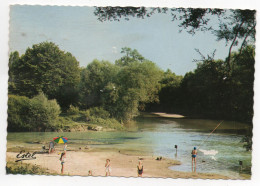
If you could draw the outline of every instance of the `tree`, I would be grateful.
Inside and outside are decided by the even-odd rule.
[[[160,88],[159,83],[163,73],[154,63],[150,61],[144,60],[143,62],[135,61],[128,64],[122,67],[121,68],[117,75],[114,83],[107,86],[110,91],[105,100],[115,100],[109,103],[109,108],[107,108],[113,116],[119,119],[127,122],[137,115],[139,110],[144,110],[145,104],[152,102],[159,102],[158,96],[159,88]],[[114,86],[116,90],[110,90]]]
[[[44,42],[39,44],[34,45],[26,50],[25,54],[21,56],[19,60],[13,61],[10,72],[13,72],[15,88],[16,89],[12,91],[16,94],[25,96],[30,97],[37,95],[41,91],[47,95],[49,99],[56,99],[62,107],[66,108],[71,104],[77,102],[77,88],[80,78],[80,74],[79,63],[74,56],[70,53],[60,50],[58,46],[51,42]]]
[[[116,60],[116,64],[112,64],[106,61],[101,61],[95,60],[82,70],[80,88],[82,104],[80,105],[83,109],[97,107],[103,108],[110,113],[110,117],[113,117],[121,121],[126,122],[130,120],[137,115],[139,110],[144,108],[145,103],[158,101],[159,82],[163,72],[152,62],[147,60],[136,51],[126,47],[121,50],[124,55],[120,60]]]
[[[199,62],[196,69],[192,72],[186,73],[184,77],[179,84],[177,83],[171,83],[172,76],[170,72],[166,70],[164,78],[161,81],[162,88],[159,94],[160,96],[160,105],[153,105],[154,109],[159,108],[164,111],[169,112],[178,112],[189,115],[193,115],[205,117],[217,118],[241,121],[251,124],[253,115],[253,97],[254,93],[253,91],[255,54],[255,50],[253,46],[248,46],[239,51],[231,53],[231,59],[233,66],[233,70],[231,74],[227,74],[228,70],[227,63],[222,60],[205,59],[201,62]]]
[[[94,60],[92,63],[88,64],[88,66],[82,70],[81,74],[80,87],[80,96],[81,108],[85,108],[96,106],[100,106],[102,103],[101,95],[104,93],[105,86],[110,82],[114,81],[115,77],[119,70],[119,67],[107,61],[102,61]]]
[[[122,49],[121,53],[125,54],[120,60],[116,60],[115,63],[116,65],[123,66],[128,65],[128,64],[136,61],[143,62],[145,59],[136,49],[132,50],[131,48],[125,47],[123,48]]]
[[[240,51],[248,44],[253,44],[255,40],[255,32],[256,20],[255,16],[256,12],[255,10],[239,10],[241,9],[234,10],[212,9],[209,8],[205,9],[199,8],[195,9],[191,8],[156,8],[134,7],[96,7],[94,13],[100,21],[112,21],[110,20],[118,21],[123,18],[127,20],[131,19],[128,17],[134,17],[141,18],[150,17],[156,13],[165,13],[169,12],[172,16],[172,21],[178,21],[180,22],[179,26],[181,30],[185,29],[188,33],[193,34],[197,31],[210,31],[215,34],[218,40],[224,39],[228,45],[230,43],[228,59],[226,61],[228,68],[229,73],[232,71],[231,56],[233,46],[237,46],[239,42],[241,42]],[[213,22],[211,25],[210,22],[215,17],[219,19],[218,28],[214,28]]]
[[[19,57],[20,59],[19,54],[16,50],[15,52],[11,52],[9,56],[9,71],[8,75],[9,73],[8,86],[8,90],[10,94],[14,93],[15,89],[16,89],[15,86],[15,81],[14,76],[15,78],[14,67],[17,63],[18,65]]]
[[[172,70],[167,69],[164,73],[162,79],[160,80],[161,88],[159,94],[159,100],[160,102],[158,106],[159,107],[158,110],[161,111],[169,112],[173,112],[176,110],[173,108],[180,108],[181,103],[180,102],[178,99],[180,99],[180,95],[183,94],[179,91],[180,89],[180,85],[183,78],[182,76],[178,76],[174,73],[170,71]],[[154,105],[149,105],[152,107],[154,107]]]

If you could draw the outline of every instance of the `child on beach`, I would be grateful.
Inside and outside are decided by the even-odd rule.
[[[137,164],[137,169],[138,177],[142,177],[143,171],[143,165],[142,165],[140,160],[138,166]]]
[[[54,141],[51,141],[49,144],[49,154],[55,151],[54,145]]]
[[[106,172],[106,176],[110,176],[111,171],[110,164],[110,159],[106,159],[106,165],[105,163]]]
[[[63,148],[65,156],[66,158],[67,145],[67,143],[64,143],[64,150]]]
[[[64,151],[61,155],[60,159],[61,163],[61,174],[63,174],[64,168],[65,158],[65,154]]]

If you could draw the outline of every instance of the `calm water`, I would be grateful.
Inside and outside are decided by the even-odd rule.
[[[60,135],[68,137],[69,141],[68,147],[75,149],[82,147],[82,149],[86,146],[100,149],[101,150],[114,150],[129,154],[139,154],[137,155],[149,154],[155,156],[162,156],[181,161],[182,165],[170,167],[170,169],[181,171],[191,171],[191,151],[194,146],[199,147],[197,162],[197,172],[216,173],[229,176],[235,179],[240,179],[240,172],[239,161],[243,161],[243,165],[244,169],[250,169],[251,165],[251,152],[247,152],[240,142],[246,130],[249,130],[245,124],[236,122],[223,122],[215,132],[203,143],[202,142],[207,138],[209,134],[217,125],[221,121],[211,120],[185,119],[167,119],[151,117],[141,117],[137,119],[136,125],[132,126],[132,131],[126,132],[82,132],[60,133],[49,132],[43,133],[9,133],[7,137],[7,146],[9,151],[12,151],[12,147],[33,148],[36,146],[40,149],[43,144],[47,145],[48,141],[54,137]],[[178,144],[178,149],[177,154],[174,146]],[[31,142],[41,142],[36,145]],[[62,148],[61,144],[58,148]],[[242,173],[248,173],[244,171]]]

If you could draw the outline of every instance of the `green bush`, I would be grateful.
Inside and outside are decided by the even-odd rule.
[[[115,129],[122,130],[124,128],[122,124],[119,123],[116,119],[112,118],[105,119],[93,116],[91,116],[90,119],[90,123],[95,124],[102,126],[106,128]]]
[[[19,163],[11,162],[7,162],[6,167],[6,173],[9,174],[34,174],[32,175],[37,174],[35,175],[49,174],[46,169],[40,167],[36,165],[32,165],[25,163]]]
[[[110,116],[109,112],[105,110],[101,107],[94,107],[89,109],[89,114],[90,116],[94,116],[99,118],[106,119],[110,117]]]
[[[44,94],[42,93],[40,93],[40,94],[31,99],[31,110],[30,108],[31,121],[36,127],[37,128],[44,129],[52,127],[58,118],[61,111],[60,112],[60,107],[57,103],[56,100],[48,100]]]
[[[48,100],[44,94],[40,92],[40,94],[31,99],[27,98],[23,96],[18,96],[10,95],[8,101],[8,131],[44,131],[45,129],[54,127],[57,123],[59,117],[60,111],[60,107],[55,100]]]
[[[80,113],[80,112],[78,107],[74,107],[73,105],[70,105],[69,109],[67,110],[67,114],[70,115],[76,115]]]
[[[7,118],[8,124],[8,131],[26,131],[31,129],[32,127],[28,121],[30,120],[30,116],[29,118],[28,114],[30,111],[30,99],[24,96],[20,96],[10,95],[8,97],[8,120]]]

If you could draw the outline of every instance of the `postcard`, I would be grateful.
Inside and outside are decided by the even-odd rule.
[[[168,178],[224,180],[251,180],[252,172],[253,135],[254,119],[256,32],[256,9],[207,8],[203,7],[188,8],[164,6],[59,6],[12,4],[9,8],[8,96],[7,100],[6,175],[31,175],[101,177]]]

